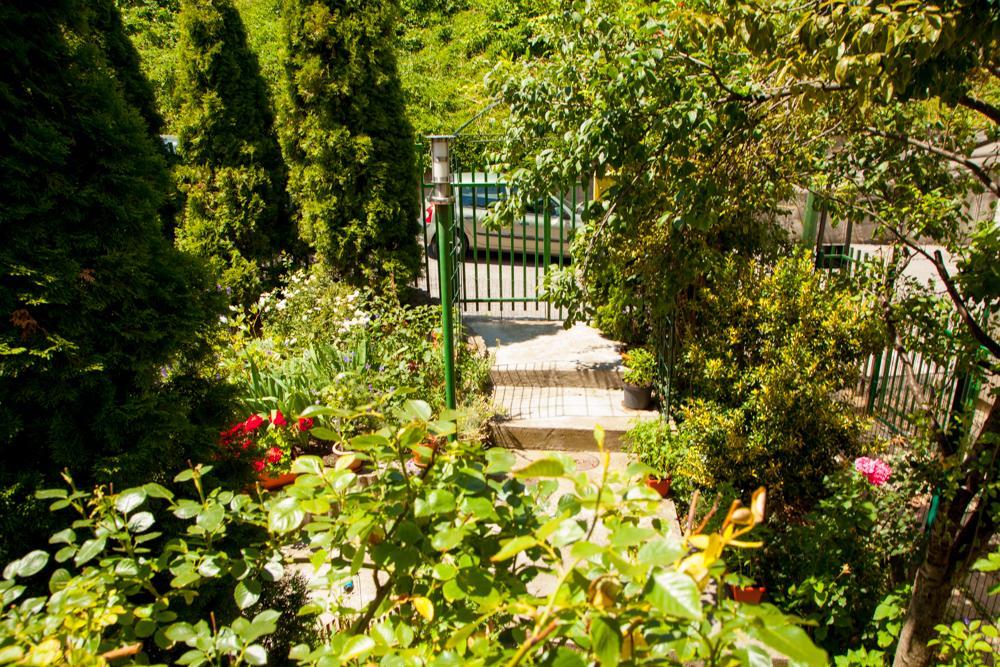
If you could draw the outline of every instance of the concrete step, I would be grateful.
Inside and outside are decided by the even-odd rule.
[[[495,385],[516,386],[569,386],[613,389],[621,387],[621,359],[617,343],[604,337],[598,330],[580,323],[567,329],[559,322],[533,320],[466,317],[464,323],[469,332],[495,357],[491,375]]]
[[[618,389],[554,386],[540,387],[500,385],[495,387],[493,401],[502,414],[493,424],[494,441],[497,445],[515,449],[590,451],[597,449],[592,433],[597,424],[605,428],[607,449],[618,450],[622,447],[622,436],[636,419],[654,419],[658,416],[655,410],[642,411],[626,409],[622,405],[622,391]]]

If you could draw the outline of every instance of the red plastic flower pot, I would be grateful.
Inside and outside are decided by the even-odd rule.
[[[730,589],[732,597],[735,601],[750,604],[759,604],[761,601],[766,591],[766,587],[760,586],[740,586],[730,585]]]
[[[412,456],[412,460],[418,467],[425,468],[431,464],[431,457],[426,457],[421,455],[416,448],[411,449]],[[420,443],[421,446],[426,447],[433,452],[436,451],[442,439],[435,436],[430,435],[424,441]]]
[[[668,477],[660,478],[652,476],[648,476],[646,482],[646,486],[658,492],[662,498],[668,497],[670,491],[672,478]]]

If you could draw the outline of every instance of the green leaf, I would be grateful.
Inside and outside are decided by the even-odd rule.
[[[251,665],[263,665],[267,664],[267,653],[263,646],[259,644],[254,644],[245,648],[244,657],[247,663]]]
[[[523,535],[505,541],[499,551],[490,558],[491,562],[501,562],[515,556],[520,553],[538,544],[537,540],[532,536],[528,535]]]
[[[649,541],[640,548],[638,554],[638,563],[649,566],[666,566],[675,562],[685,552],[679,541],[660,537]]]
[[[422,400],[407,400],[403,406],[403,413],[406,418],[427,422],[431,419],[433,413],[431,408],[428,403]]]
[[[451,528],[435,533],[431,541],[432,547],[439,551],[447,551],[453,548],[462,542],[466,533],[463,528]]]
[[[170,625],[165,631],[166,637],[173,642],[179,642],[184,643],[196,637],[198,634],[192,624],[181,622]]]
[[[106,541],[105,537],[86,540],[76,554],[73,562],[78,566],[82,565],[92,559],[103,551],[105,547]]]
[[[434,605],[428,598],[420,596],[416,596],[410,599],[417,612],[428,622],[433,621],[435,613]]]
[[[191,469],[187,469],[182,471],[176,475],[173,481],[177,483],[180,483],[192,480],[194,477],[194,471]]]
[[[619,664],[621,651],[621,635],[616,621],[609,617],[599,617],[592,620],[590,633],[592,642],[592,649],[602,667],[615,667]]]
[[[281,534],[290,532],[298,527],[305,518],[305,512],[299,507],[298,499],[291,497],[285,497],[280,500],[270,509],[268,517],[268,526],[271,531]]]
[[[161,485],[154,483],[146,483],[143,487],[149,497],[171,500],[174,496],[173,493]]]
[[[518,478],[559,477],[565,475],[565,468],[563,462],[554,458],[544,458],[535,461],[523,468],[513,472],[513,476]]]
[[[571,557],[585,559],[604,552],[608,548],[588,541],[580,541],[575,543],[574,543],[570,550]]]
[[[579,652],[561,646],[557,651],[554,659],[551,664],[551,667],[586,667],[586,662]]]
[[[292,473],[322,475],[323,464],[322,459],[316,456],[300,456],[293,460],[291,470]]]
[[[493,448],[486,451],[487,466],[485,470],[486,474],[506,473],[511,471],[516,461],[516,457],[510,450],[503,448]]]
[[[256,603],[260,598],[261,588],[260,583],[252,579],[246,579],[238,582],[234,590],[234,598],[237,605],[241,610],[249,607]]]
[[[34,550],[23,557],[12,562],[4,569],[3,573],[4,579],[12,579],[16,577],[29,577],[37,573],[43,569],[48,562],[49,556],[47,552],[39,550]]]
[[[637,545],[643,543],[659,534],[651,528],[645,528],[629,523],[623,523],[614,531],[611,537],[610,542],[613,546],[621,548]]]
[[[208,532],[214,532],[220,527],[225,516],[225,510],[221,505],[214,503],[205,508],[196,516],[196,524]]]
[[[425,502],[420,498],[415,505],[415,516],[419,517],[450,512],[455,509],[455,497],[451,492],[441,489],[435,489],[430,492]]]
[[[586,532],[580,524],[578,520],[570,518],[562,521],[550,540],[551,544],[557,547],[562,547],[580,541],[586,536]]]
[[[76,538],[75,532],[70,528],[66,528],[54,534],[49,540],[49,544],[69,544],[74,542]]]
[[[821,667],[827,665],[829,661],[826,652],[815,646],[804,631],[798,626],[788,625],[781,627],[756,627],[748,628],[747,632],[766,646],[784,655],[794,662],[804,665]]]
[[[435,564],[432,570],[432,574],[434,578],[443,581],[451,580],[457,575],[458,569],[453,565],[449,563],[442,563],[444,562]]]
[[[60,499],[68,497],[68,491],[65,489],[43,489],[37,491],[35,494],[35,498],[42,500],[49,499]]]
[[[341,663],[358,658],[372,649],[376,646],[375,641],[369,637],[362,635],[350,637],[345,643],[340,656]]]
[[[127,526],[130,532],[134,534],[139,534],[146,531],[155,524],[155,519],[152,513],[146,511],[133,514],[128,521]]]
[[[702,616],[702,608],[699,591],[694,581],[686,575],[675,571],[662,571],[654,574],[652,580],[652,588],[646,597],[649,602],[663,614],[691,620],[700,620]]]
[[[121,513],[126,514],[135,509],[143,503],[148,495],[145,489],[140,487],[127,490],[118,495],[115,501],[115,508]]]
[[[332,441],[337,441],[340,439],[340,435],[331,429],[324,427],[313,427],[309,432],[311,436],[321,440]]]

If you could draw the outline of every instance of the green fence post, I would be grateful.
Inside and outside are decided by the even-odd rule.
[[[450,142],[454,138],[449,135],[435,135],[428,137],[431,141],[432,179],[434,186],[434,193],[431,198],[434,210],[438,248],[438,265],[445,381],[446,406],[452,410],[456,407],[455,384],[455,370],[453,317],[454,301],[452,290],[452,278],[450,269],[454,233],[452,205],[453,201],[449,151]]]

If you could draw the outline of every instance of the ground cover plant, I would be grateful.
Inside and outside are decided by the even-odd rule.
[[[444,437],[455,430],[455,423],[433,418],[428,404],[415,400],[402,408],[391,427],[351,439],[350,447],[379,466],[374,483],[360,486],[346,462],[328,468],[316,457],[300,457],[292,468],[301,475],[287,490],[270,494],[213,488],[211,467],[197,465],[177,475],[177,492],[153,483],[112,493],[59,487],[41,495],[74,518],[74,525],[53,535],[56,554],[36,550],[6,567],[0,588],[6,604],[0,650],[3,658],[41,664],[108,660],[113,656],[177,660],[185,664],[264,664],[287,656],[268,653],[272,634],[297,613],[294,609],[257,611],[263,582],[283,580],[293,567],[286,549],[296,543],[307,552],[306,570],[317,570],[313,585],[334,591],[363,571],[375,578],[374,596],[358,610],[335,594],[312,598],[296,611],[309,619],[328,612],[336,621],[326,636],[302,634],[286,655],[298,664],[440,660],[473,664],[519,664],[538,661],[580,665],[595,659],[603,665],[635,660],[702,659],[708,665],[765,659],[764,649],[738,639],[747,636],[806,665],[823,665],[827,661],[794,620],[769,605],[749,606],[701,593],[725,577],[724,554],[751,545],[741,540],[763,517],[765,496],[761,489],[747,507],[735,503],[727,513],[720,534],[688,533],[683,541],[662,535],[654,515],[659,496],[632,481],[646,469],[638,465],[621,476],[606,469],[597,482],[574,470],[570,460],[556,455],[515,470],[512,453],[455,442],[435,450],[431,465],[414,474],[403,464],[409,449],[433,432]],[[245,614],[229,617],[191,614],[191,604],[212,587],[227,591]],[[51,593],[29,599],[25,584],[48,574]],[[543,574],[555,582],[550,593],[532,593],[529,584]],[[332,409],[313,406],[306,416],[320,418]],[[591,540],[597,530],[608,531],[608,541]],[[571,484],[558,492],[560,479]]]

